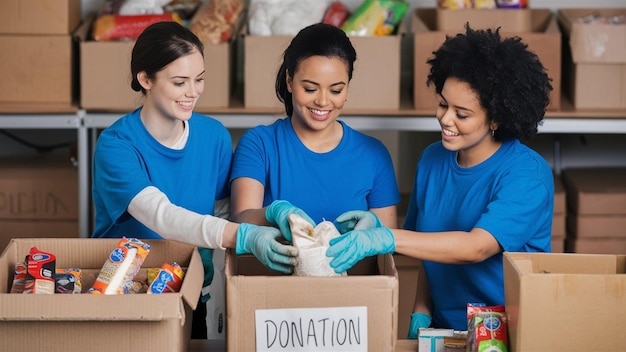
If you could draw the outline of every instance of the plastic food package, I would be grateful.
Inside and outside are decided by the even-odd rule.
[[[321,22],[330,2],[326,0],[251,0],[249,7],[248,33],[252,35],[262,36],[283,35],[295,35],[302,29],[310,25]]]
[[[217,44],[229,41],[235,34],[238,23],[244,8],[243,0],[211,0],[202,5],[197,11],[190,23],[189,28],[204,44]]]
[[[341,28],[350,36],[377,36],[390,35],[395,33],[397,27],[402,20],[409,6],[408,2],[400,0],[365,0],[362,4],[344,24]]]
[[[337,274],[329,264],[332,258],[326,256],[326,251],[329,247],[329,241],[334,238],[340,236],[338,231],[333,223],[329,221],[324,221],[318,224],[315,228],[300,216],[295,214],[289,214],[288,219],[292,235],[293,246],[299,249],[298,263],[294,269],[294,275],[299,276],[336,276],[345,275],[347,273]]]
[[[94,294],[124,294],[131,293],[131,287],[134,285],[133,280],[139,270],[150,250],[150,245],[134,238],[129,239],[124,237],[119,242],[115,249],[111,253],[107,259],[93,285],[88,292]]]
[[[508,352],[507,341],[507,323],[505,307],[501,305],[493,306],[487,306],[483,304],[473,304],[469,303],[467,307],[468,326],[466,351],[471,352]]]

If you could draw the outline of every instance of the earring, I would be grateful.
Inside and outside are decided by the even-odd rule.
[[[495,137],[495,130],[491,130],[491,133],[492,137]]]

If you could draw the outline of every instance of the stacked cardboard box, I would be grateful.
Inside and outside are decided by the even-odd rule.
[[[438,102],[433,88],[425,86],[429,69],[427,60],[432,57],[432,52],[438,49],[448,35],[454,35],[463,31],[462,26],[467,20],[474,29],[498,26],[502,27],[501,34],[505,37],[519,36],[528,46],[530,50],[536,53],[552,79],[553,90],[550,95],[551,99],[548,110],[560,110],[561,64],[561,35],[555,18],[549,9],[534,9],[521,11],[506,9],[468,11],[466,16],[456,15],[455,11],[466,13],[465,10],[454,10],[443,11],[435,8],[422,8],[414,11],[412,20],[414,72],[413,96],[415,109],[431,109],[434,113]],[[530,31],[515,31],[524,27],[525,20],[530,13]],[[442,21],[446,29],[442,29],[438,21]]]
[[[563,32],[563,45],[564,51],[563,60],[565,93],[576,109],[626,109],[626,44],[626,26],[622,25],[602,23],[586,23],[581,19],[596,16],[608,18],[626,15],[626,8],[619,9],[562,9],[558,10],[559,23]]]
[[[18,1],[0,1],[0,76],[2,80],[0,87],[0,104],[14,104],[18,103],[35,104],[55,104],[71,106],[75,99],[75,53],[72,33],[81,21],[81,0],[22,0]]]
[[[626,192],[626,168],[573,168],[563,170],[563,179],[567,194],[567,229],[566,252],[602,254],[626,254]]]
[[[518,352],[555,351],[623,351],[623,329],[626,325],[626,264],[626,255],[603,255],[560,253],[512,253],[506,252],[503,259],[504,273],[505,306],[508,318],[509,350]]]
[[[346,350],[394,351],[397,340],[398,303],[398,275],[391,254],[365,258],[347,272],[347,276],[321,277],[287,276],[273,272],[261,265],[255,257],[248,255],[236,256],[229,250],[226,254],[226,346],[228,351],[285,350]]]
[[[566,194],[560,177],[555,174],[554,181],[554,188],[555,192],[554,197],[554,205],[552,229],[552,238],[551,242],[552,246],[552,252],[560,253],[564,252],[566,232]]]
[[[176,293],[156,294],[96,295],[85,293],[92,285],[106,260],[120,239],[18,239],[12,241],[0,257],[0,351],[48,351],[52,352],[74,350],[105,351],[173,351],[184,352],[188,350],[191,333],[192,310],[196,307],[201,290],[203,279],[202,261],[196,247],[172,241],[159,240],[145,241],[152,247],[137,277],[146,278],[148,268],[159,268],[165,263],[175,262],[182,266],[185,274],[180,291]],[[82,294],[59,294],[49,295],[9,294],[15,265],[23,261],[32,246],[55,255],[57,268],[80,268],[82,275]]]
[[[39,158],[27,158],[25,159],[8,159],[0,162],[0,215],[0,252],[4,249],[12,238],[35,237],[78,237],[78,170],[66,160],[50,160]]]

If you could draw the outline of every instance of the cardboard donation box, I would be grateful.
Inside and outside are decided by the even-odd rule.
[[[134,45],[134,41],[94,41],[89,38],[89,32],[93,18],[82,24],[78,31],[78,36],[80,40],[80,101],[82,109],[97,111],[130,112],[142,104],[142,94],[131,89],[131,78],[130,66],[132,50]],[[200,113],[209,111],[213,108],[224,108],[229,106],[230,100],[234,64],[232,59],[234,42],[204,45],[205,77],[204,91],[198,99],[195,110]]]
[[[608,19],[615,16],[626,16],[626,8],[620,9],[558,9],[558,18],[563,32],[564,64],[564,83],[567,88],[565,92],[574,106],[579,109],[626,109],[626,44],[626,24],[613,24],[591,20],[592,17]]]
[[[620,351],[624,350],[622,336],[626,321],[626,257],[619,255],[602,255],[559,253],[514,253],[506,252],[503,259],[505,287],[505,305],[508,318],[509,346],[511,351],[520,352],[551,351]]]
[[[16,1],[4,1],[0,2],[0,34],[10,34],[65,35],[69,34],[79,25],[81,18],[81,0],[20,0]]]
[[[566,246],[568,252],[602,254],[626,254],[626,168],[572,168],[563,170],[563,181],[568,194],[567,201],[568,206],[567,217],[567,233]]]
[[[385,36],[351,36],[350,40],[357,53],[352,80],[349,85],[348,96],[344,110],[398,110],[400,106],[400,55],[402,34]],[[293,38],[292,36],[261,36],[248,34],[245,27],[242,36],[244,48],[244,104],[246,108],[269,109],[276,113],[284,111],[284,107],[275,95],[275,85],[277,73],[282,61],[282,54]]]
[[[0,252],[4,249],[12,238],[35,237],[78,237],[78,170],[67,162],[59,162],[51,160],[41,160],[37,159],[3,160],[0,164],[0,216]]]
[[[447,9],[437,8],[437,26],[438,30],[463,30],[468,22],[471,28],[496,28],[500,27],[502,31],[511,32],[529,32],[532,30],[531,21],[531,10],[526,8],[524,9],[511,8],[491,9]]]
[[[191,318],[199,297],[203,280],[202,262],[196,247],[172,241],[160,240],[144,241],[152,246],[138,275],[145,278],[147,268],[159,268],[165,263],[176,262],[184,269],[185,275],[179,292],[156,294],[134,294],[102,295],[85,293],[92,285],[106,260],[118,243],[120,239],[18,239],[11,242],[0,258],[0,351],[59,351],[78,350],[101,351],[187,351],[191,334]],[[56,256],[56,268],[80,268],[82,273],[82,294],[28,294],[10,293],[15,265],[22,262],[33,246]]]
[[[398,294],[398,275],[391,254],[365,258],[349,271],[347,276],[319,277],[291,276],[280,275],[267,269],[251,255],[236,256],[231,252],[227,252],[225,269],[227,313],[226,326],[228,351],[315,351],[393,351],[397,340]]]
[[[464,29],[454,29],[442,30],[439,26],[436,8],[415,9],[412,19],[414,73],[413,96],[415,109],[430,109],[434,112],[438,104],[434,87],[425,85],[430,68],[426,61],[432,57],[432,52],[437,50],[445,41],[446,35],[451,36],[464,32]],[[531,31],[509,31],[505,25],[500,32],[503,38],[518,36],[539,58],[545,68],[548,75],[552,80],[551,84],[553,88],[550,94],[550,103],[547,110],[560,110],[561,64],[561,34],[555,18],[549,9],[530,9]],[[489,12],[494,10],[478,10],[478,13]],[[472,23],[472,16],[467,16],[466,20]],[[486,29],[481,25],[472,29]],[[452,12],[466,10],[448,10]],[[484,20],[476,23],[485,24]],[[517,11],[511,9],[507,11]]]

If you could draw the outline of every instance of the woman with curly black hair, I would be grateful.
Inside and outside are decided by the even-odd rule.
[[[340,273],[367,255],[395,252],[421,259],[423,263],[408,338],[416,338],[419,327],[467,329],[466,307],[468,303],[504,304],[502,251],[523,252],[550,252],[554,191],[553,177],[550,165],[537,153],[520,142],[536,134],[549,102],[550,80],[537,56],[518,38],[501,38],[498,30],[473,30],[467,26],[465,33],[447,38],[429,61],[431,68],[427,83],[434,85],[439,101],[436,115],[441,127],[441,140],[424,149],[417,166],[414,186],[403,229],[389,229],[381,226],[372,213],[353,211],[337,218],[341,229],[359,228],[332,241],[326,255],[334,257],[331,265]]]

